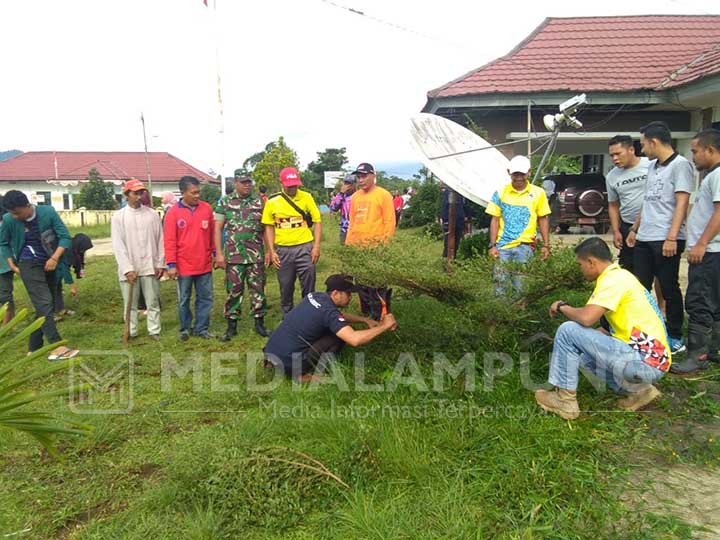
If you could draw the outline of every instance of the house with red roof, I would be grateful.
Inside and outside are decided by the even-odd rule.
[[[51,205],[59,210],[74,210],[73,196],[79,193],[83,183],[87,182],[88,173],[93,168],[97,170],[104,181],[113,184],[118,201],[122,199],[122,186],[127,179],[136,178],[148,184],[148,173],[152,183],[152,193],[157,196],[165,192],[178,192],[178,180],[183,176],[194,176],[202,183],[220,184],[218,180],[167,152],[148,152],[146,164],[145,152],[96,152],[30,151],[0,162],[0,194],[12,189],[23,191],[33,203]]]
[[[586,156],[586,169],[605,173],[612,165],[607,154],[607,140],[615,134],[627,134],[639,138],[638,128],[652,120],[664,120],[670,125],[679,152],[689,156],[689,142],[700,128],[720,126],[720,16],[653,15],[573,18],[547,18],[523,41],[507,54],[429,92],[423,111],[443,116],[464,125],[473,122],[485,129],[491,144],[519,141],[501,149],[508,155],[527,152],[526,139],[543,137],[549,134],[541,121],[544,115],[557,113],[559,104],[582,92],[587,94],[588,105],[577,115],[584,127],[576,130],[564,128],[559,138],[556,152]],[[540,144],[532,143],[533,150]]]

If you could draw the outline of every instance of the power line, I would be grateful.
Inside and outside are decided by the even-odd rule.
[[[388,26],[394,29],[421,37],[425,39],[442,43],[458,48],[466,49],[473,46],[469,44],[458,43],[425,33],[413,29],[395,22],[372,15],[351,7],[339,4],[331,0],[319,0],[323,3],[344,11],[369,19],[380,24]]]
[[[492,149],[496,149],[500,147],[512,145],[521,143],[525,143],[529,140],[542,140],[551,138],[554,135],[546,135],[544,136],[540,136],[536,138],[532,138],[520,139],[497,144],[484,147],[466,150],[461,151],[443,155],[430,157],[427,159],[434,160],[441,159],[486,150]]]
[[[720,42],[714,46],[704,51],[690,61],[668,75],[654,90],[659,90],[664,88],[672,82],[677,79],[678,76],[692,67],[698,62],[702,61],[709,55],[720,49]]]
[[[407,26],[369,14],[363,11],[329,0],[319,0],[320,2],[355,15],[360,16],[402,32],[412,34],[430,40],[466,50],[471,49],[475,49],[477,45],[459,43],[415,30]],[[603,84],[610,87],[615,90],[622,91],[628,94],[646,95],[648,91],[635,91],[627,92],[626,88],[618,84],[609,84],[606,79],[583,76],[569,75],[555,69],[551,69],[523,62],[511,57],[502,57],[497,60],[509,62],[520,67],[541,71],[559,77],[584,81]]]

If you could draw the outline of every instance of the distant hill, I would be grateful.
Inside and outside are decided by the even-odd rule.
[[[0,161],[3,161],[9,159],[18,155],[22,154],[23,152],[15,149],[15,150],[0,151]]]
[[[373,164],[377,170],[383,171],[392,176],[396,176],[407,180],[411,180],[413,176],[423,165],[422,163],[410,161],[389,161],[387,162],[379,162]]]

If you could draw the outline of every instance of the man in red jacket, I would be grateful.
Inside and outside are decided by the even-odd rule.
[[[178,306],[180,325],[179,339],[186,342],[189,338],[193,316],[190,306],[193,283],[195,287],[195,323],[192,329],[193,335],[206,339],[214,337],[209,331],[210,314],[213,301],[212,274],[214,221],[212,207],[207,203],[200,200],[200,183],[197,178],[190,176],[183,176],[180,181],[181,200],[167,211],[164,222],[164,236],[165,252],[169,278],[177,280]]]

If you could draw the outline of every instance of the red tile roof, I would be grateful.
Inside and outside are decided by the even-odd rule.
[[[145,156],[143,152],[66,152],[40,151],[38,152],[27,152],[0,163],[0,181],[43,181],[56,179],[55,162],[57,160],[57,179],[61,181],[78,181],[86,179],[90,168],[96,168],[104,180],[123,181],[131,177],[135,177],[143,181],[147,179]],[[167,152],[148,152],[152,182],[177,182],[184,175],[194,176],[202,182],[218,183],[216,179]]]
[[[676,87],[710,75],[720,74],[720,16],[643,16],[564,18],[548,18],[529,36],[508,54],[443,86],[428,93],[429,97],[448,97],[472,94],[545,92],[550,91],[599,91],[622,92]]]

